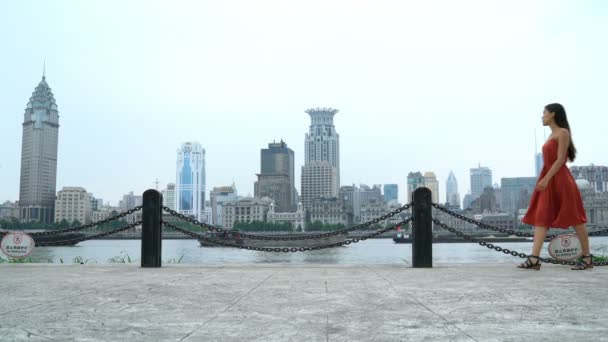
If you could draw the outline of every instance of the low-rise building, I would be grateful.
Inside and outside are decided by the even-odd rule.
[[[19,211],[19,206],[18,202],[13,202],[7,201],[1,204],[0,205],[0,220],[4,220],[19,219],[20,209]]]
[[[270,205],[269,210],[267,214],[267,219],[269,223],[290,223],[294,231],[305,231],[305,214],[303,208],[302,203],[298,203],[296,212],[275,212],[275,205],[273,201]]]
[[[353,184],[352,186],[344,186],[340,187],[339,196],[342,199],[352,208],[353,212],[354,218],[353,217],[354,222],[360,222],[361,197],[361,190],[357,186]]]
[[[485,224],[495,227],[509,230],[513,230],[517,228],[518,224],[516,219],[513,215],[506,213],[501,213],[496,212],[492,213],[485,213],[481,215],[480,221]],[[488,229],[478,228],[478,230],[486,230]]]
[[[320,222],[324,224],[342,224],[346,226],[349,226],[353,224],[353,213],[352,209],[344,199],[334,197],[326,198],[322,197],[312,199],[310,206],[306,213],[308,218],[307,222]]]
[[[379,217],[384,215],[388,210],[388,206],[381,200],[374,199],[370,200],[366,203],[361,204],[360,214],[361,216],[360,222],[363,223],[371,221]],[[384,225],[387,222],[383,222],[378,224]]]
[[[227,229],[233,229],[235,222],[247,222],[247,223],[255,221],[263,222],[267,222],[267,214],[272,200],[266,197],[258,198],[247,197],[234,201],[224,203],[222,207],[223,227]]]
[[[572,174],[575,179],[585,179],[588,183],[589,188],[597,193],[608,192],[608,166],[601,166],[592,164],[587,166],[571,166],[570,170]]]
[[[587,223],[591,225],[608,225],[608,192],[597,192],[591,183],[587,179],[578,178],[576,182],[580,190],[588,221]]]
[[[100,208],[100,210],[93,211],[92,216],[92,222],[98,222],[117,215],[123,212],[122,208],[110,206],[104,206]],[[130,224],[142,220],[142,212],[143,211],[139,210],[119,219],[119,221],[124,221]],[[141,229],[138,226],[137,229]]]
[[[118,214],[121,212],[121,208],[108,206],[103,206],[97,210],[96,210],[92,212],[92,222],[97,222],[101,221]]]
[[[451,215],[440,210],[434,209],[432,213],[434,219],[436,219],[450,227],[455,229],[461,231],[471,232],[475,230],[476,226],[475,225],[459,219]],[[449,210],[458,214],[473,218],[473,214],[471,210],[466,210],[454,207],[448,207]],[[433,224],[433,231],[440,234],[449,233],[449,231],[444,229],[437,225]]]
[[[58,223],[64,221],[64,220],[70,223],[77,221],[83,224],[91,222],[92,218],[92,207],[91,203],[92,195],[86,191],[83,187],[63,187],[63,190],[58,191],[55,203],[55,222]]]
[[[389,226],[394,225],[404,220],[409,217],[411,217],[411,209],[409,209],[401,212],[387,219],[385,223],[385,226]],[[390,212],[395,210],[402,206],[401,204],[395,201],[392,201],[388,203],[387,212]],[[409,225],[405,227],[401,227],[402,229],[407,230],[410,225]]]

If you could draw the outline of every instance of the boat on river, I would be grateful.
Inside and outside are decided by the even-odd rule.
[[[393,236],[393,241],[396,243],[411,243],[411,239],[410,235],[403,233],[405,232],[399,231]]]
[[[531,242],[532,238],[520,237],[514,235],[508,236],[480,235],[473,235],[471,236],[477,239],[488,243]],[[433,243],[469,243],[472,242],[456,235],[434,234],[433,237]],[[394,234],[393,239],[394,243],[412,243],[412,236],[409,235],[401,231],[399,231]]]
[[[225,232],[206,232],[205,235],[208,239],[199,238],[198,240],[201,247],[222,247],[222,244],[213,243],[212,239],[221,242],[245,246],[260,247],[283,248],[287,247],[292,248],[320,246],[339,242],[343,242],[348,239],[348,234],[341,234],[327,237],[293,240],[279,240],[271,239],[267,240],[255,239],[244,237],[237,233]],[[302,232],[294,233],[288,232],[284,233],[270,232],[254,232],[253,234],[270,238],[275,237],[310,237],[324,232]]]

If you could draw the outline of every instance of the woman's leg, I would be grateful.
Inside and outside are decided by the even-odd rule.
[[[536,258],[528,257],[525,262],[524,262],[517,267],[521,268],[533,268],[539,271],[540,267],[540,262],[539,258],[543,243],[547,233],[548,228],[544,227],[534,227],[534,235],[532,253],[531,255],[537,256]]]
[[[583,255],[588,255],[590,254],[590,250],[588,234],[586,227],[586,224],[579,224],[581,225],[576,225],[574,228],[579,239],[581,244]]]
[[[547,234],[548,228],[546,227],[534,227],[534,237],[533,242],[532,255],[540,256],[540,253],[545,239]]]

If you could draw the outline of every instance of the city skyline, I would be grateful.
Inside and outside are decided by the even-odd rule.
[[[535,153],[534,157],[535,167],[535,171],[538,170],[537,154]],[[407,192],[407,178],[405,184],[400,184],[397,186],[403,187],[405,192],[406,190]],[[439,188],[439,190],[436,195],[432,196],[434,197],[436,196],[440,197],[441,195],[441,188]],[[44,84],[46,85],[45,77],[43,74],[43,78],[40,84]],[[165,185],[171,184],[175,182],[175,180],[169,180]],[[450,175],[449,174],[447,178],[446,176],[446,181],[448,181],[451,174],[452,175],[454,174],[453,173],[450,169]],[[444,195],[444,198],[439,202],[443,203],[447,201]],[[487,169],[492,170],[492,168],[490,167],[485,167],[484,165],[483,169]],[[157,181],[152,183],[155,183],[157,187],[158,185],[158,179],[155,180]],[[587,165],[580,165],[576,167],[586,167]],[[109,203],[113,203],[113,201],[111,200],[105,200]],[[79,185],[67,185],[68,186],[66,187],[75,186],[81,186]],[[505,176],[507,177],[502,177],[505,178],[512,178],[514,177]],[[470,171],[474,170],[472,169],[478,169],[476,168],[471,168]],[[131,191],[130,189],[126,189],[125,191]],[[282,139],[281,141],[282,142],[278,144],[283,144]],[[594,165],[593,163],[592,163],[588,165]],[[333,110],[330,107],[329,110]],[[481,166],[477,167],[481,169]],[[492,172],[494,171],[490,171],[490,175]],[[204,198],[207,195],[203,195]],[[305,111],[308,113],[309,110]],[[151,188],[153,187],[149,187],[146,189]],[[52,102],[54,103],[54,98]],[[339,164],[339,160],[338,158],[338,162]],[[364,183],[360,183],[358,184],[362,184]],[[66,185],[62,185],[62,186],[66,186]],[[432,173],[434,172],[429,172]],[[471,190],[473,189],[468,189]]]
[[[49,87],[46,84],[46,82],[44,74],[43,75],[42,80],[36,89],[36,90],[34,94],[35,96],[36,92],[42,83],[45,87]],[[478,168],[471,168],[470,171],[472,172],[473,170],[482,169],[486,169],[490,170],[490,176],[492,173],[492,168],[478,166]],[[534,157],[535,159],[535,169],[538,170],[537,154],[535,153]],[[441,193],[441,188],[438,192],[437,190],[437,194],[434,194],[433,198],[439,197]],[[166,183],[167,185],[172,183],[176,181],[175,180],[171,180]],[[447,199],[444,198],[445,199],[439,201],[442,203],[447,202]],[[203,193],[203,198],[206,198],[206,189]],[[51,95],[52,101],[50,101],[54,104],[55,103],[53,98],[52,97],[52,93]],[[112,200],[105,200],[109,203],[112,203]],[[339,165],[339,158],[336,158],[337,160],[336,164],[337,162]],[[403,189],[407,191],[407,187],[402,185],[405,189]],[[309,113],[312,109],[310,109],[305,112]],[[158,186],[158,178],[156,181],[156,185]],[[450,171],[450,175],[453,175],[453,173],[454,172]],[[328,108],[328,110],[333,111],[335,110]],[[281,141],[279,144],[284,144],[282,140]],[[28,103],[28,111],[30,107],[31,108]],[[448,178],[451,176],[448,176],[446,181],[450,179]],[[474,186],[472,186],[470,190],[472,191],[472,188],[474,188]],[[579,167],[586,167],[584,166],[576,166]],[[506,178],[513,178],[511,177],[503,177]],[[332,124],[332,130],[333,128],[333,122]],[[431,172],[429,173],[433,174],[435,173]],[[70,187],[70,185],[67,185],[67,187]],[[472,185],[474,185],[475,184],[469,183]],[[325,110],[325,108],[321,109],[323,110]],[[316,110],[320,110],[320,109],[314,109]],[[471,177],[473,177],[473,176],[471,173]],[[32,101],[30,98],[30,102]],[[338,111],[336,110],[334,111],[336,112]],[[308,136],[308,132],[306,135]],[[358,184],[362,184],[364,183],[360,183]],[[589,165],[593,165],[593,162],[592,164]],[[272,144],[277,144],[275,143],[274,143]],[[126,191],[131,191],[129,190],[128,190]]]
[[[300,168],[304,163],[304,134],[308,119],[301,111],[312,107],[337,107],[336,125],[340,131],[340,184],[400,184],[399,201],[405,202],[407,174],[415,170],[432,170],[440,183],[440,201],[445,201],[444,185],[451,168],[458,179],[461,196],[469,190],[468,171],[479,163],[492,169],[494,179],[534,176],[534,129],[539,139],[549,131],[539,124],[543,104],[556,101],[566,105],[579,156],[573,165],[608,165],[608,159],[597,140],[608,120],[602,114],[603,94],[596,82],[608,75],[604,61],[608,55],[602,39],[608,32],[606,4],[585,2],[575,5],[564,2],[526,2],[445,4],[446,11],[437,14],[453,32],[442,31],[416,18],[417,14],[436,10],[429,4],[400,4],[396,2],[280,6],[278,2],[264,2],[257,6],[242,2],[234,12],[231,5],[186,3],[180,8],[125,3],[125,14],[113,13],[99,4],[68,5],[25,2],[2,4],[0,29],[7,53],[3,55],[0,97],[4,107],[0,135],[4,153],[0,157],[0,201],[18,199],[19,185],[22,114],[33,86],[40,80],[45,58],[47,77],[60,104],[61,126],[56,187],[79,186],[114,204],[124,193],[152,188],[157,177],[163,186],[174,181],[174,146],[183,141],[199,140],[207,150],[207,185],[211,187],[235,183],[242,194],[252,194],[260,147],[273,139],[289,141],[296,156],[295,179],[300,179]],[[115,23],[111,31],[95,22],[101,13]],[[148,24],[165,20],[175,24],[163,29]],[[127,15],[137,9],[142,18]],[[322,23],[312,28],[308,23],[316,21]],[[18,38],[9,32],[21,32]]]

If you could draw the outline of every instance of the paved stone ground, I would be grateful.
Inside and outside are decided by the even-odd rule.
[[[143,269],[135,265],[10,265],[0,265],[0,341],[342,341],[608,341],[608,267],[597,267],[591,271],[571,271],[565,266],[544,265],[541,271],[520,270],[511,265],[439,265],[432,269],[413,269],[408,266],[262,265],[217,266],[169,265],[155,269]]]

